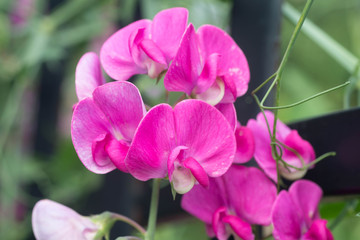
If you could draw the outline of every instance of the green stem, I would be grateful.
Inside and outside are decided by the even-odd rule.
[[[127,217],[116,213],[110,212],[111,216],[111,218],[116,220],[124,222],[130,225],[140,232],[142,234],[145,236],[146,232],[146,230],[141,226],[137,223],[131,219]]]
[[[154,240],[155,232],[157,218],[158,204],[159,200],[160,180],[162,179],[154,179],[153,182],[152,194],[151,199],[150,210],[149,215],[147,232],[145,236],[145,240]]]
[[[330,230],[334,230],[335,227],[346,217],[348,213],[353,213],[355,210],[359,202],[359,200],[357,199],[353,199],[349,201],[348,201],[340,213],[336,218],[330,225],[329,228]]]

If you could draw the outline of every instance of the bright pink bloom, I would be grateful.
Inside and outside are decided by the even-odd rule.
[[[274,204],[272,212],[272,220],[274,228],[273,234],[276,240],[333,240],[333,236],[326,226],[326,221],[319,218],[318,205],[322,196],[322,189],[316,184],[307,180],[298,180],[291,185],[288,192],[284,190],[281,191]]]
[[[205,189],[197,185],[190,191],[183,196],[181,205],[187,211],[207,224],[207,231],[210,236],[215,236],[221,240],[226,240],[232,233],[238,236],[242,239],[254,239],[251,228],[251,224],[270,225],[271,221],[271,210],[276,197],[276,186],[265,175],[262,171],[256,168],[237,165],[234,165],[222,176],[218,178],[210,178],[209,188]]]
[[[300,168],[309,163],[315,159],[315,153],[313,148],[309,142],[301,138],[296,130],[292,130],[279,120],[277,122],[277,129],[276,134],[277,140],[294,150],[298,152],[302,159],[297,156],[294,152],[282,146],[282,159],[286,162],[296,167]],[[262,113],[259,113],[256,120],[250,119],[247,126],[253,133],[255,141],[255,153],[254,155],[255,159],[259,165],[271,179],[272,179],[277,183],[276,162],[272,156],[271,147],[271,141],[265,119]],[[290,168],[290,172],[280,164],[280,171],[281,175],[288,179],[292,180],[300,178],[307,172],[305,171],[300,171]],[[272,132],[274,117],[273,113],[269,111],[264,111]]]
[[[245,163],[249,161],[253,156],[255,151],[255,140],[251,130],[247,127],[243,126],[241,126],[240,122],[237,122],[237,126],[235,131],[235,135],[237,144],[237,149],[236,154],[234,159],[234,163]]]
[[[104,44],[101,50],[100,56],[101,62],[108,75],[117,80],[126,80],[136,74],[147,74],[152,78],[156,78],[162,71],[167,69],[170,62],[174,57],[178,48],[182,36],[186,28],[188,15],[188,11],[184,8],[171,8],[160,12],[154,17],[153,21],[145,19],[137,21],[121,29],[112,35]]]
[[[235,152],[236,144],[233,130],[223,115],[217,109],[206,103],[198,100],[186,100],[179,103],[173,108],[166,104],[161,104],[156,106],[150,110],[140,123],[125,161],[126,166],[131,174],[136,178],[143,181],[153,178],[163,178],[168,176],[175,189],[178,193],[184,193],[190,190],[196,181],[206,188],[209,182],[209,177],[218,177],[225,173],[233,162]]]
[[[98,239],[95,236],[102,226],[95,224],[91,219],[87,217],[83,217],[73,210],[63,205],[50,200],[44,199],[37,202],[33,209],[32,218],[32,226],[35,237],[38,240],[62,240],[66,239],[83,240],[89,240]]]
[[[75,82],[76,92],[79,102],[87,97],[92,97],[92,94],[96,87],[103,85],[106,81],[102,73],[99,58],[96,53],[92,52],[88,52],[83,55],[79,61],[76,68],[75,77]]]
[[[124,160],[138,124],[146,112],[141,96],[138,90],[132,83],[126,82],[111,82],[98,87],[92,92],[92,98],[88,97],[80,101],[75,108],[72,119],[72,124],[71,131],[73,144],[78,155],[83,164],[91,171],[100,174],[106,173],[117,168],[127,173],[127,170],[124,164]]]
[[[225,103],[233,103],[237,97],[241,96],[246,93],[250,76],[248,64],[245,56],[242,51],[228,34],[222,30],[214,26],[208,25],[201,26],[196,33],[192,24],[190,24],[187,29],[182,40],[178,51],[164,79],[165,88],[169,91],[177,91],[184,92],[189,95],[195,95],[196,97],[214,105],[220,102]]]

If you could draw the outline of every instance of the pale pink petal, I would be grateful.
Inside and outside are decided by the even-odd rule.
[[[237,143],[237,147],[236,154],[234,159],[234,163],[245,163],[247,162],[253,157],[255,149],[255,140],[251,130],[247,127],[241,126],[236,129],[235,134],[236,141]]]
[[[220,103],[214,106],[224,115],[224,116],[228,121],[230,125],[234,130],[235,131],[237,123],[237,118],[236,111],[235,107],[233,103]]]
[[[132,75],[136,74],[140,74],[147,73],[147,70],[138,66],[133,60],[129,47],[129,41],[131,34],[141,28],[147,28],[151,24],[151,20],[139,20],[121,29],[112,35],[103,45],[101,49],[100,55],[100,59],[103,67],[107,74],[111,77],[117,80],[125,80],[129,79]]]
[[[251,224],[269,225],[271,222],[271,210],[277,194],[276,186],[266,176],[261,170],[253,167],[247,167],[239,165],[233,165],[223,177],[225,179],[231,204],[235,210],[237,216]]]
[[[327,221],[325,220],[318,219],[313,222],[310,228],[306,233],[301,239],[302,240],[334,240],[334,237],[333,237],[331,232],[330,231],[326,226]]]
[[[109,158],[104,156],[99,151],[97,155],[98,157],[102,156],[106,158],[94,160],[93,153],[93,141],[97,139],[100,136],[104,137],[108,132],[111,127],[105,116],[99,108],[95,104],[91,98],[87,98],[79,102],[76,107],[73,114],[71,126],[71,132],[73,144],[76,151],[80,159],[86,168],[95,173],[102,174],[112,171],[116,168]]]
[[[34,234],[37,240],[61,240],[66,239],[83,240],[87,240],[94,239],[96,233],[100,230],[98,226],[93,223],[90,219],[82,216],[77,213],[73,210],[65,206],[50,200],[44,199],[37,202],[33,209],[32,216],[32,226]]]
[[[182,167],[178,167],[176,163],[172,176],[172,178],[171,182],[173,187],[176,192],[180,194],[184,194],[190,191],[193,187],[196,181],[190,170],[186,168]]]
[[[129,144],[126,142],[121,140],[117,140],[113,137],[112,139],[108,141],[105,147],[105,150],[107,154],[115,166],[120,170],[124,172],[128,172],[126,168],[125,163],[124,161],[127,154],[129,148]]]
[[[146,39],[142,41],[140,45],[141,49],[146,55],[148,59],[144,60],[144,63],[148,71],[148,73],[149,77],[154,78],[158,77],[160,73],[168,68],[168,65],[166,61],[166,57],[158,46],[155,45],[153,41]]]
[[[235,234],[244,240],[254,240],[255,238],[254,234],[253,234],[251,226],[248,222],[244,221],[240,218],[236,216],[229,215],[223,218],[223,222],[228,223],[231,227]]]
[[[276,240],[299,240],[302,235],[301,223],[302,225],[302,217],[290,195],[283,189],[278,196],[274,204],[272,212],[272,221],[274,228],[273,235]]]
[[[183,8],[172,8],[161,11],[154,17],[151,30],[152,34],[152,39],[161,49],[167,58],[167,63],[174,58],[182,37],[185,31],[187,25],[188,13],[187,9]]]
[[[206,102],[214,106],[220,103],[222,100],[224,96],[225,92],[225,88],[224,83],[221,79],[217,78],[213,83],[206,91],[196,95],[196,98]]]
[[[129,141],[131,141],[138,125],[145,113],[145,107],[138,89],[132,83],[126,82],[112,82],[99,87],[94,91],[93,95],[94,101],[97,105],[104,113],[106,117],[112,125],[111,133],[117,140],[123,139]]]
[[[168,175],[170,183],[172,181],[172,177],[174,169],[174,162],[175,164],[176,160],[178,161],[183,160],[183,156],[184,150],[188,149],[188,147],[182,146],[178,146],[171,150],[171,151],[169,155],[168,162],[167,160]]]
[[[217,75],[225,79],[225,82],[229,81],[234,82],[237,90],[235,95],[240,96],[246,93],[248,86],[250,75],[248,64],[245,56],[242,51],[237,45],[233,39],[225,32],[221,29],[214,26],[208,25],[203,25],[198,29],[197,33],[199,37],[199,41],[202,52],[202,56],[205,60],[210,54],[217,53],[221,55],[221,58],[218,64],[218,71]]]
[[[82,56],[78,63],[76,68],[75,79],[75,83],[76,91],[79,101],[87,97],[92,97],[92,94],[95,88],[105,83],[105,79],[102,73],[99,59],[96,53],[92,52],[88,52]]]
[[[274,181],[277,182],[277,178],[276,163],[272,156],[271,149],[271,144],[270,146],[271,141],[270,136],[265,125],[264,127],[264,125],[252,119],[250,119],[247,124],[247,126],[252,132],[254,137],[255,143],[255,148],[254,157],[256,161],[266,174],[268,176]]]
[[[315,183],[308,180],[298,180],[291,185],[288,191],[294,202],[301,210],[303,214],[306,224],[309,229],[311,223],[318,214],[318,205],[321,199],[322,195],[322,191],[320,187]]]
[[[125,163],[128,170],[134,177],[140,180],[145,181],[152,178],[164,178],[167,174],[167,163],[169,156],[171,150],[175,147],[176,141],[173,110],[168,104],[161,104],[152,108],[145,116],[140,123],[137,129],[131,146],[125,159]]]
[[[207,189],[199,185],[195,185],[190,191],[182,196],[181,206],[185,210],[194,216],[198,218],[207,224],[211,224],[212,222],[213,215],[217,210],[219,208],[226,205],[225,200],[224,189],[221,189],[221,185],[217,184],[214,178],[209,178],[209,188]]]
[[[165,76],[164,81],[165,88],[169,91],[175,91],[184,92],[191,96],[192,91],[196,85],[197,80],[200,73],[202,69],[198,47],[197,37],[194,28],[190,23],[181,41],[180,46],[176,55]]]
[[[186,152],[187,156],[183,157],[192,157],[198,162],[210,177],[218,177],[225,173],[232,163],[236,148],[236,144],[233,130],[226,119],[217,109],[206,103],[198,100],[186,100],[177,104],[174,109],[176,131],[178,138],[178,145],[185,146],[189,148]]]

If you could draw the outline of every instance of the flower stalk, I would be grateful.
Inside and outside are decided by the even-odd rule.
[[[147,231],[145,235],[145,240],[154,240],[155,234],[156,225],[158,208],[159,196],[160,184],[160,180],[162,179],[154,179],[153,182],[152,193],[151,197],[150,210],[149,214]]]

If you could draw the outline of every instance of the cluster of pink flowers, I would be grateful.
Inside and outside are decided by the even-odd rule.
[[[247,91],[250,75],[246,58],[242,51],[228,34],[215,26],[203,25],[196,31],[188,19],[188,11],[182,7],[160,11],[152,20],[139,20],[117,31],[103,45],[99,56],[94,53],[87,53],[80,59],[76,71],[76,91],[79,101],[74,107],[71,132],[73,144],[80,159],[86,168],[95,173],[104,174],[116,169],[130,174],[137,179],[143,181],[156,178],[168,178],[174,190],[183,195],[182,208],[205,222],[208,234],[222,240],[232,235],[237,239],[254,239],[252,225],[272,226],[275,239],[317,239],[324,240],[333,239],[325,220],[321,220],[317,208],[322,192],[316,184],[306,180],[299,180],[293,183],[288,192],[284,190],[277,194],[276,183],[278,178],[276,162],[273,157],[269,132],[273,126],[274,116],[268,111],[249,121],[245,127],[238,122],[233,102]],[[151,78],[164,77],[164,86],[167,91],[184,92],[189,99],[178,102],[174,107],[165,103],[154,106],[147,111],[139,91],[134,84],[126,81],[135,74],[146,74]],[[300,137],[297,131],[290,129],[278,120],[275,137],[281,144],[283,161],[300,169],[315,159],[315,153],[310,143]],[[35,235],[39,239],[51,239],[48,232],[44,233],[38,224],[52,221],[49,214],[42,214],[40,203],[34,210],[33,221]],[[280,165],[280,175],[292,180],[302,177],[306,172]],[[254,158],[261,169],[240,165]],[[102,67],[109,76],[117,81],[107,83],[102,73]],[[95,228],[88,220],[83,220],[77,226]]]

